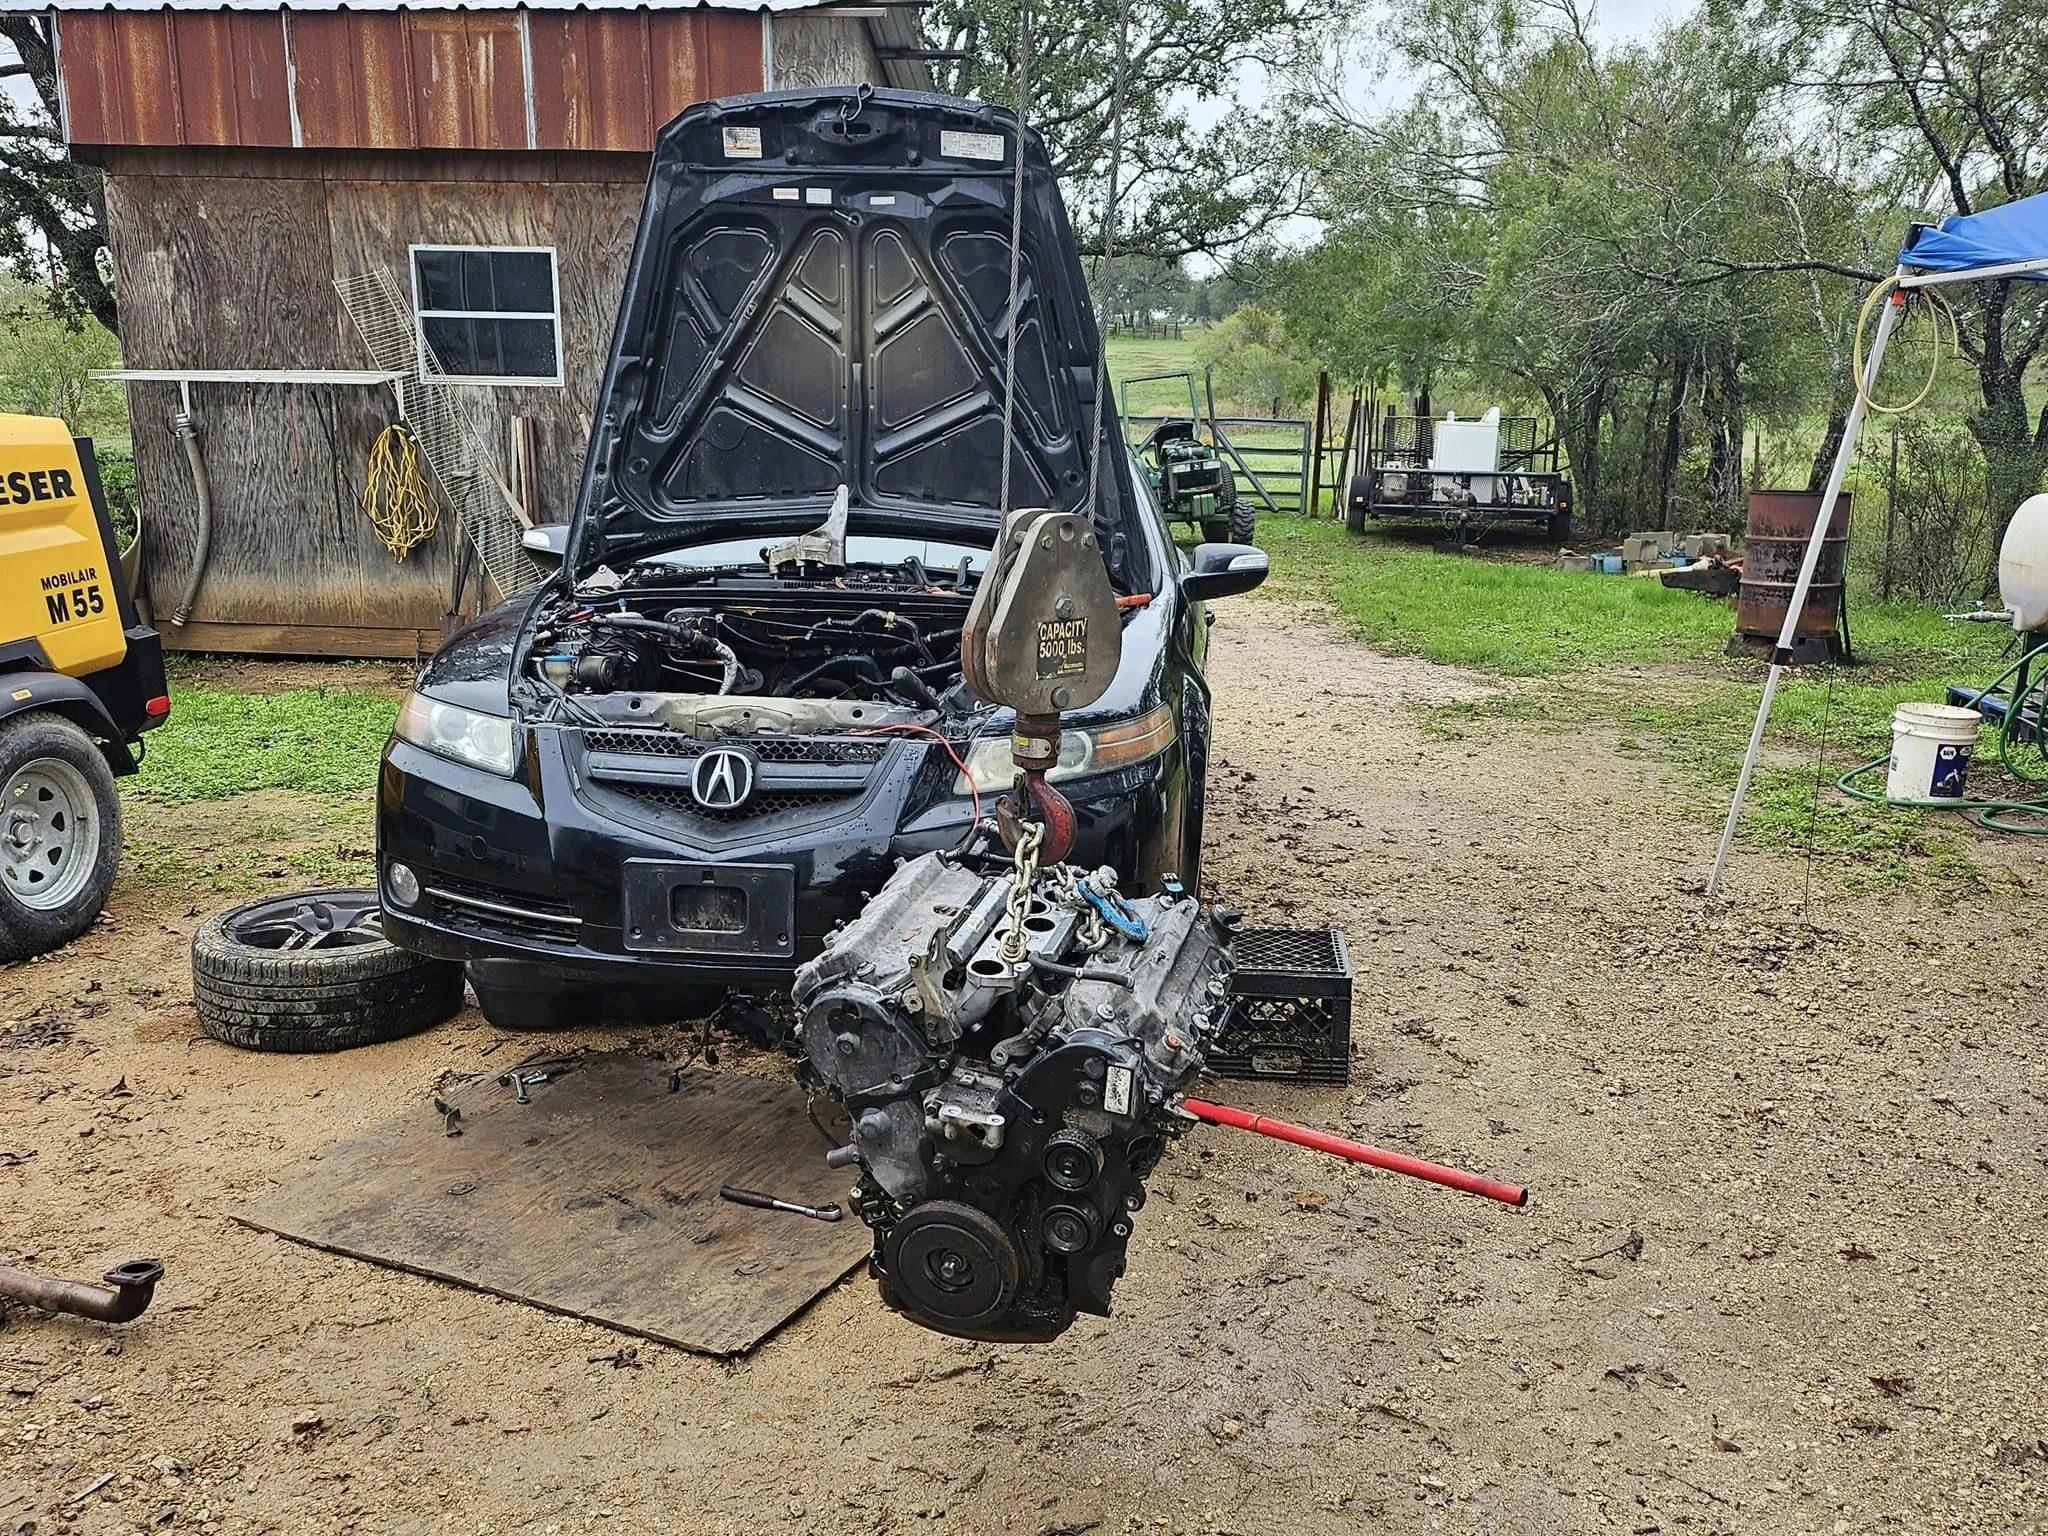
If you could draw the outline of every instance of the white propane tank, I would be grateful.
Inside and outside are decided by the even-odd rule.
[[[1999,584],[2002,601],[2012,614],[2015,629],[2022,631],[2048,630],[2048,494],[2039,494],[2022,501],[2010,521],[2001,545],[1999,568]]]

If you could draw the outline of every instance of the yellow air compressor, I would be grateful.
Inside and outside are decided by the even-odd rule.
[[[136,773],[142,757],[141,733],[163,722],[171,707],[159,634],[139,621],[121,570],[90,439],[74,438],[60,420],[0,414],[0,962],[15,961],[56,947],[80,935],[98,916],[114,882],[122,840],[115,776]]]

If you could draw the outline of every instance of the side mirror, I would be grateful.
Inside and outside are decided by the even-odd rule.
[[[1189,602],[1205,602],[1249,592],[1261,585],[1268,574],[1269,564],[1266,554],[1253,546],[1227,543],[1202,543],[1193,550],[1191,569],[1180,578],[1181,593]]]
[[[565,523],[536,525],[525,530],[521,539],[521,548],[544,564],[560,564],[566,557],[570,525]]]

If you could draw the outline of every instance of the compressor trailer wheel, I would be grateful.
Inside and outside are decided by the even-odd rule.
[[[81,935],[99,914],[113,886],[121,843],[119,804],[112,773],[101,751],[76,723],[38,709],[0,723],[0,962],[11,962],[58,947]]]
[[[384,939],[376,892],[364,888],[277,895],[236,907],[209,920],[195,936],[192,949],[194,1004],[206,1033],[223,1042],[250,1049],[281,1052],[320,1052],[391,1040],[415,1033],[451,1016],[462,1004],[463,972],[458,963],[413,956]]]

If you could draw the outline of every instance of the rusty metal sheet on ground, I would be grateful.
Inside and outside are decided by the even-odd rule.
[[[808,1204],[843,1203],[848,1175],[825,1168],[823,1138],[806,1117],[804,1094],[786,1081],[672,1068],[650,1058],[606,1053],[578,1058],[559,1078],[527,1088],[529,1103],[515,1103],[512,1089],[486,1079],[446,1093],[463,1134],[447,1136],[442,1116],[425,1103],[367,1136],[337,1144],[238,1215],[244,1223],[319,1248],[453,1282],[696,1351],[726,1356],[751,1348],[857,1265],[870,1248],[867,1228],[849,1212],[836,1224],[721,1201],[721,1183],[742,1185]]]

